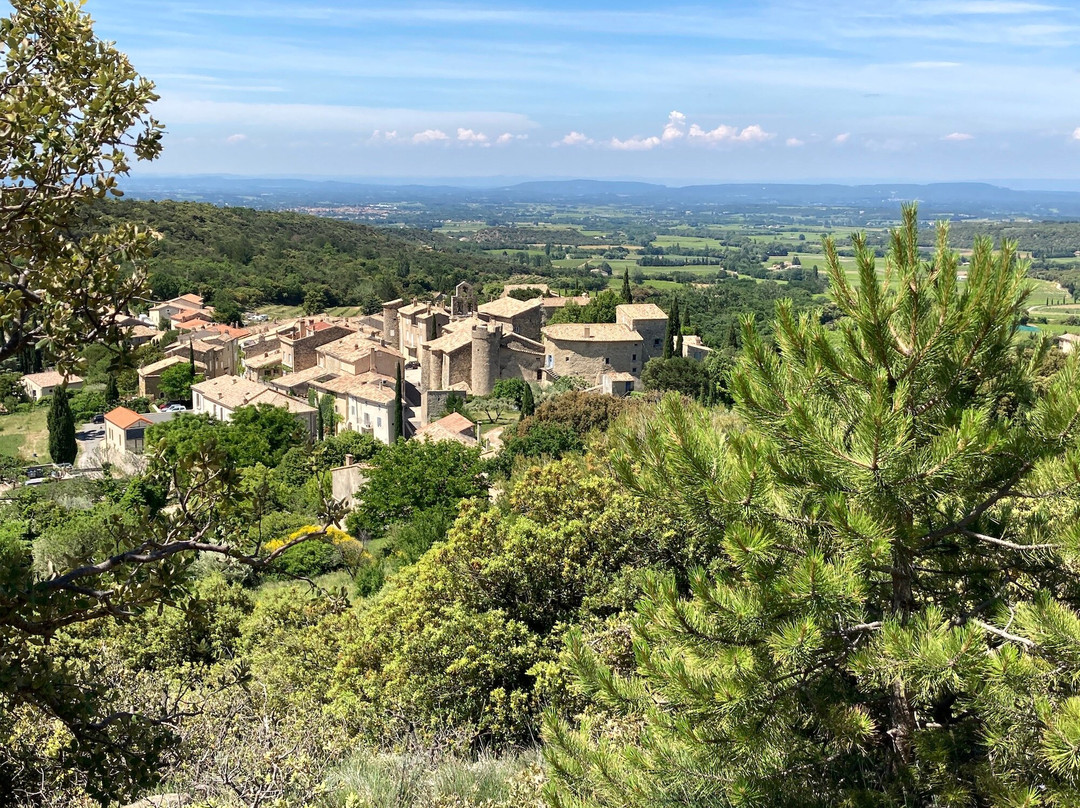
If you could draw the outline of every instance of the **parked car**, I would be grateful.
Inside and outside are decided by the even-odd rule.
[[[103,424],[105,420],[104,413],[98,413],[92,416],[91,422],[96,425]]]
[[[180,412],[184,412],[188,409],[182,404],[170,404],[164,408],[163,412],[171,412],[176,413]]]

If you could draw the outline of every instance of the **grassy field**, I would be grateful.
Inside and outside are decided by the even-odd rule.
[[[27,413],[16,413],[0,416],[0,454],[11,456],[20,455],[28,461],[49,462],[48,446],[47,409],[42,407]]]
[[[304,315],[303,308],[299,306],[275,305],[269,305],[257,309],[258,313],[266,315],[274,320],[296,318]],[[352,306],[354,307],[340,306],[326,309],[325,314],[337,317],[356,317],[364,314],[362,307]]]

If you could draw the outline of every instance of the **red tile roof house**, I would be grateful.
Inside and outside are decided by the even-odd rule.
[[[171,420],[175,414],[170,412],[140,414],[124,407],[117,407],[105,415],[105,444],[107,449],[119,453],[142,454],[145,447],[145,431],[154,424]]]

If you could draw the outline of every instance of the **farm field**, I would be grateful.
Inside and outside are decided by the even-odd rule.
[[[40,407],[28,412],[0,415],[0,454],[11,456],[22,455],[27,461],[50,462],[48,450],[47,408]]]

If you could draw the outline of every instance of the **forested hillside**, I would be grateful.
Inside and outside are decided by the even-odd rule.
[[[201,203],[124,201],[101,204],[96,211],[104,224],[129,223],[150,227],[162,235],[147,266],[151,293],[157,300],[194,290],[219,306],[230,299],[245,310],[268,304],[299,305],[307,298],[321,297],[325,306],[362,306],[371,312],[379,309],[381,302],[401,296],[416,296],[435,291],[450,291],[460,280],[476,281],[509,276],[508,264],[473,247],[422,230],[382,230],[363,225],[295,213],[262,211],[245,208],[220,208]]]

